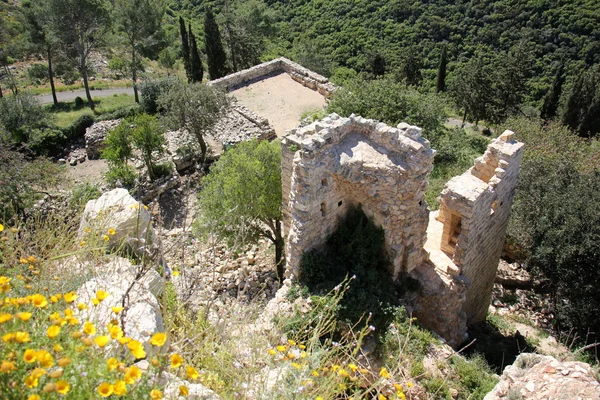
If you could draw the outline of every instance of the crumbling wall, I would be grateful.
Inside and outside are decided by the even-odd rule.
[[[359,117],[342,118],[333,113],[321,121],[293,130],[282,141],[282,161],[283,211],[286,237],[287,275],[295,277],[299,275],[299,262],[304,252],[320,246],[336,227],[340,218],[346,214],[350,206],[359,206],[379,226],[384,227],[386,248],[392,261],[392,273],[395,279],[399,274],[409,272],[424,261],[426,255],[423,249],[428,218],[428,210],[424,197],[428,176],[432,169],[434,152],[429,146],[429,142],[421,137],[421,129],[401,123],[397,128]]]
[[[216,80],[211,81],[209,84],[227,91],[231,91],[240,87],[265,78],[282,73],[287,73],[290,77],[304,86],[317,91],[328,99],[332,96],[335,90],[335,86],[325,77],[307,69],[296,63],[288,59],[281,57],[226,76]]]
[[[484,320],[487,314],[494,280],[500,256],[504,243],[504,237],[516,188],[520,164],[524,145],[514,140],[514,132],[507,131],[491,143],[484,155],[476,160],[474,167],[462,175],[452,178],[446,185],[440,197],[440,210],[438,219],[443,225],[440,247],[451,259],[456,266],[458,273],[468,279],[469,285],[463,309],[467,316],[467,323],[470,324]]]

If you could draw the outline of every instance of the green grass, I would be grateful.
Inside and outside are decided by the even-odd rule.
[[[102,90],[128,87],[132,87],[132,81],[111,81],[107,82],[103,81],[95,81],[89,83],[90,90]],[[84,84],[81,82],[69,85],[64,85],[58,84],[55,86],[56,92],[62,92],[82,90],[84,89]],[[28,88],[27,91],[34,95],[40,95],[51,94],[51,88],[48,84],[35,87]]]
[[[46,106],[55,118],[55,123],[58,127],[63,128],[68,127],[71,123],[84,114],[99,115],[112,112],[121,107],[134,104],[134,97],[126,94],[119,94],[121,95],[99,98],[94,98],[96,109],[93,111],[87,107],[87,101],[84,107],[76,107],[74,102],[61,102],[58,107],[51,106]]]

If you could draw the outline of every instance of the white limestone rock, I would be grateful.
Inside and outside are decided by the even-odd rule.
[[[164,281],[151,266],[133,265],[128,259],[117,257],[111,257],[110,261],[98,268],[96,277],[88,281],[77,290],[78,297],[76,302],[86,304],[88,308],[79,312],[79,318],[83,320],[90,320],[100,329],[104,329],[109,322],[117,317],[110,307],[117,306],[123,306],[125,296],[125,319],[123,328],[127,336],[144,343],[155,333],[164,331],[164,325],[160,305],[156,297],[160,295],[164,289]],[[96,298],[96,293],[99,289],[111,294],[96,306],[93,305],[92,299]]]
[[[127,244],[137,255],[141,256],[148,245],[152,245],[153,237],[153,232],[150,214],[144,205],[133,198],[126,189],[119,188],[103,194],[99,199],[88,201],[82,216],[78,233],[79,238],[83,238],[89,235],[108,235],[108,245],[113,248],[117,248]],[[114,234],[109,234],[109,229],[114,229]]]

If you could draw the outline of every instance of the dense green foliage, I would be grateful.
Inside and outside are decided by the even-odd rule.
[[[507,122],[519,133],[520,138],[528,145],[521,169],[518,188],[508,233],[527,250],[526,266],[538,277],[545,280],[553,296],[556,328],[564,333],[574,329],[582,341],[593,341],[600,330],[597,316],[600,311],[600,300],[597,295],[597,283],[600,279],[600,273],[596,266],[600,247],[600,155],[598,147],[578,138],[558,123],[543,125],[539,121],[519,119]],[[587,337],[589,331],[593,337]]]
[[[167,92],[179,83],[175,77],[165,77],[167,78],[146,81],[140,84],[140,88],[142,93],[141,105],[143,112],[150,114],[154,114],[162,111],[157,104],[157,100],[161,94]]]
[[[199,194],[200,217],[198,225],[202,232],[216,234],[229,242],[229,244],[236,247],[255,240],[259,237],[265,237],[274,243],[276,252],[275,257],[279,277],[283,279],[283,241],[281,219],[282,190],[281,185],[281,151],[279,142],[257,141],[241,142],[224,153],[211,169],[211,173],[203,180],[202,190]]]
[[[393,306],[399,305],[400,295],[398,288],[394,285],[389,272],[389,263],[384,248],[385,242],[383,229],[378,227],[359,209],[351,209],[345,217],[341,219],[336,230],[326,241],[325,248],[306,252],[301,259],[299,281],[308,287],[311,292],[321,294],[331,291],[347,277],[353,277],[349,283],[349,287],[340,304],[339,317],[355,323],[366,315],[372,315],[372,324],[382,330],[387,326]]]
[[[221,35],[213,14],[210,9],[206,10],[204,25],[205,43],[209,75],[211,80],[217,79],[225,76],[227,72],[226,61],[226,56],[221,39]]]

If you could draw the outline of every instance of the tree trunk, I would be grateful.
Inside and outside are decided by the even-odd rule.
[[[464,128],[467,117],[467,110],[466,107],[463,115],[463,116],[462,125],[461,123],[461,128]]]
[[[86,97],[90,106],[91,110],[95,110],[95,106],[93,101],[91,95],[88,82],[87,70],[86,65],[83,59],[82,60],[80,66],[80,72],[82,76],[84,83],[85,93],[86,91]]]
[[[155,177],[152,164],[151,157],[146,156],[145,159],[145,163],[148,170],[149,177],[151,181],[155,181]]]
[[[0,98],[3,98],[3,94],[1,86],[0,89]]]
[[[201,164],[204,164],[206,157],[207,149],[207,145],[202,135],[197,133],[196,136],[201,148]]]
[[[132,43],[132,76],[133,86],[135,101],[137,103],[139,103],[138,89],[137,86],[137,69],[136,58],[135,45],[136,44]]]
[[[51,46],[47,46],[48,69],[48,74],[52,92],[53,102],[54,106],[58,106],[58,102],[56,92],[54,81],[52,65],[52,61]]]
[[[277,273],[278,278],[281,283],[284,279],[285,270],[284,249],[284,242],[282,232],[281,220],[275,220],[275,226],[276,228],[274,233],[275,237],[275,258]]]

